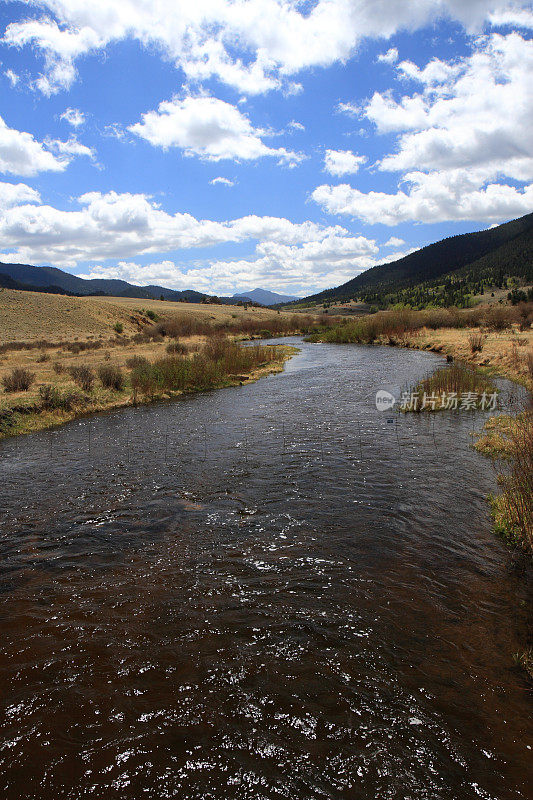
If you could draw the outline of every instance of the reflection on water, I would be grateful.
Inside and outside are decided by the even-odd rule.
[[[403,798],[441,800],[529,798],[532,777],[533,697],[510,657],[526,640],[532,605],[527,568],[492,535],[485,497],[496,486],[492,465],[470,449],[472,429],[482,426],[481,415],[380,415],[373,404],[376,389],[415,381],[440,362],[433,355],[391,349],[305,344],[283,373],[246,386],[76,422],[57,430],[3,443],[0,447],[0,488],[3,512],[0,523],[0,679],[5,703],[0,748],[0,785],[6,798],[303,798]]]

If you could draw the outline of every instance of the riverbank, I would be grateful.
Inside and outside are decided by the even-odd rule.
[[[215,352],[212,342],[201,341],[201,337],[192,337],[174,345],[176,352],[167,344],[125,345],[111,358],[109,351],[88,350],[81,353],[62,350],[47,352],[44,362],[31,351],[25,352],[26,359],[17,358],[18,367],[13,367],[9,372],[3,367],[4,379],[18,369],[32,376],[31,387],[26,391],[4,393],[0,400],[0,439],[55,427],[78,418],[98,413],[180,396],[184,394],[242,385],[283,370],[285,362],[297,351],[296,347],[281,345],[258,345],[245,348],[230,340],[218,340]]]
[[[462,312],[453,309],[419,312],[407,310],[383,312],[335,327],[310,337],[309,341],[338,343],[357,342],[372,343],[434,352],[446,356],[449,361],[457,361],[470,365],[479,371],[480,377],[500,376],[520,384],[533,394],[533,334],[529,319],[532,311],[528,308],[495,307],[491,309]],[[509,542],[533,555],[533,415],[529,410],[518,416],[504,415],[490,418],[486,424],[484,432],[474,445],[478,451],[498,462],[499,493],[489,497],[495,529]]]

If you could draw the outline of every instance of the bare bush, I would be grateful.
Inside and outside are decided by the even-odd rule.
[[[112,365],[101,365],[98,370],[98,376],[104,388],[108,388],[117,391],[121,391],[124,389],[125,379],[120,367]]]
[[[182,343],[179,340],[175,339],[168,344],[166,348],[167,353],[174,355],[179,355],[179,354],[183,355],[187,353],[187,347]]]
[[[142,367],[148,365],[149,361],[145,357],[138,355],[134,355],[126,360],[126,365],[128,369],[134,369],[138,367]]]
[[[35,374],[26,369],[22,368],[14,368],[11,373],[3,377],[2,382],[5,391],[10,393],[15,392],[28,391],[35,379]]]
[[[76,366],[72,366],[68,368],[68,372],[76,384],[86,392],[91,392],[94,384],[95,376],[93,371],[89,365],[78,365]]]
[[[490,330],[500,332],[511,327],[513,320],[515,316],[514,309],[502,306],[493,306],[488,309],[485,315],[484,325]]]

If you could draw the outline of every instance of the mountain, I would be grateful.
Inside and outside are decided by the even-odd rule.
[[[374,267],[362,273],[339,287],[326,290],[304,299],[311,301],[331,301],[344,300],[355,297],[381,306],[396,302],[412,302],[420,304],[434,302],[438,305],[457,304],[457,300],[488,286],[506,286],[507,277],[517,277],[529,282],[533,281],[533,213],[487,230],[451,237],[425,247],[397,261]]]
[[[281,303],[286,303],[300,299],[294,296],[284,295],[259,288],[257,288],[249,292],[234,294],[232,298],[238,300],[249,299],[262,305],[267,306],[275,305]]]
[[[155,285],[139,287],[118,279],[85,279],[52,267],[38,267],[22,264],[10,264],[0,263],[0,286],[8,288],[14,288],[32,291],[79,295],[105,295],[137,298],[142,299],[159,299],[163,296],[164,300],[187,302],[201,302],[207,295],[192,290],[178,291]]]

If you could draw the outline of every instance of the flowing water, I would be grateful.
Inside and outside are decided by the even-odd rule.
[[[482,416],[461,412],[433,415],[379,413],[373,404],[376,390],[396,384],[412,384],[441,362],[435,355],[388,348],[300,344],[302,349],[281,374],[244,386],[77,421],[56,430],[0,443],[0,681],[3,705],[0,741],[0,793],[5,800],[76,798],[297,799],[508,800],[533,796],[533,694],[511,655],[525,645],[532,608],[528,568],[493,535],[485,496],[497,487],[491,463],[471,449],[472,429],[482,426]]]

